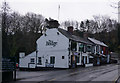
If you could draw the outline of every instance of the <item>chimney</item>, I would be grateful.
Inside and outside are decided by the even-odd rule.
[[[84,32],[83,34],[83,38],[87,39],[89,34],[87,33],[89,32]]]
[[[67,26],[67,31],[72,34],[73,34],[73,26],[69,26],[68,28]]]
[[[51,28],[58,28],[60,24],[59,24],[57,20],[52,20],[47,23],[49,24],[48,27]]]

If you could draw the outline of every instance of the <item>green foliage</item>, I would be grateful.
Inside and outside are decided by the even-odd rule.
[[[109,32],[103,31],[98,33],[90,34],[89,32],[88,37],[92,37],[103,42],[108,45],[110,51],[115,52],[119,52],[120,54],[120,33],[119,35],[120,31],[120,24],[116,24],[115,27],[115,29]],[[84,32],[82,32],[79,30],[75,30],[74,33],[75,35],[83,37]]]
[[[14,11],[11,15],[9,12],[9,7],[7,3],[4,3],[2,9],[3,10],[0,16],[1,16],[0,19],[2,19],[2,27],[2,56],[16,56],[18,59],[19,52],[25,52],[26,54],[26,55],[36,50],[36,41],[42,34],[44,23],[44,18],[43,16],[38,14],[39,15],[32,13],[28,13],[24,16],[22,16],[19,14],[15,12]],[[120,52],[120,24],[115,25],[116,21],[113,21],[115,28],[114,27],[111,23],[112,20],[107,19],[109,18],[105,18],[106,20],[101,22],[103,23],[100,26],[101,21],[99,17],[99,19],[96,18],[96,20],[87,20],[86,23],[83,21],[81,21],[81,23],[76,22],[70,21],[72,22],[66,21],[63,23],[64,27],[67,27],[71,25],[73,26],[74,25],[77,29],[74,33],[79,36],[83,37],[83,32],[84,34],[86,27],[89,33],[90,32],[97,32],[97,29],[99,33],[90,34],[87,36],[92,37],[93,37],[101,41],[102,41],[108,45],[110,49],[110,51],[115,51]],[[73,41],[72,48],[75,48],[76,44]],[[101,29],[104,31],[99,32],[100,29],[98,28],[102,27]],[[105,27],[108,25],[109,25],[109,28]]]
[[[118,36],[120,32],[120,30],[118,30],[119,25],[117,23],[116,28],[116,29],[109,32],[103,31],[104,32],[94,34],[94,37],[99,40],[103,42],[109,46],[109,50],[115,52],[120,52],[119,48],[118,50],[120,44],[119,41],[120,41],[120,37]]]
[[[31,53],[32,52],[36,50],[36,41],[42,34],[37,33],[33,33],[29,32],[25,34],[21,33],[23,32],[19,32],[13,35],[3,35],[3,39],[2,44],[3,45],[2,50],[2,56],[16,56],[18,59],[19,55],[19,52],[25,52],[26,54],[26,55]]]
[[[36,41],[42,34],[44,23],[44,17],[41,15],[40,14],[28,13],[25,15],[20,15],[19,13],[15,12],[10,13],[10,8],[7,2],[3,2],[3,4],[1,10],[3,12],[0,12],[0,19],[2,19],[2,22],[0,22],[0,25],[2,25],[2,56],[17,56],[18,58],[19,52],[25,52],[26,54],[26,55],[36,50]]]

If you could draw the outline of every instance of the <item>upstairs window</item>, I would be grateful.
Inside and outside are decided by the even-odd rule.
[[[91,52],[94,53],[95,53],[95,47],[93,46],[91,46]]]
[[[47,34],[43,34],[46,36],[47,36]]]
[[[62,56],[62,59],[64,59],[64,56]]]
[[[81,45],[80,43],[79,48],[80,53],[82,51],[83,53],[84,49],[84,45],[82,43]]]
[[[83,52],[86,53],[87,49],[87,45],[85,44],[84,43]]]
[[[87,46],[87,52],[91,52],[91,46]]]
[[[59,35],[59,32],[57,32],[57,35]]]
[[[73,41],[71,43],[71,50],[73,51],[77,51],[77,43]]]
[[[96,52],[99,53],[99,46],[97,44],[96,48]]]

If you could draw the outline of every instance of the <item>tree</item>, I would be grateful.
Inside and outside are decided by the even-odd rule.
[[[31,32],[36,33],[41,32],[42,35],[42,32],[44,24],[44,17],[42,15],[38,15],[33,13],[27,13],[23,18],[22,27],[23,25],[23,31],[24,33],[29,32]]]
[[[109,16],[105,15],[104,16],[100,15],[94,15],[93,17],[95,22],[97,23],[96,32],[100,32],[104,31],[109,32],[115,29],[116,21],[112,19],[111,21],[111,18]]]
[[[85,26],[83,21],[81,21],[80,25],[80,29],[81,31],[85,31]]]
[[[86,25],[87,32],[88,32],[90,27],[90,23],[88,19],[87,19],[85,23]]]
[[[96,22],[93,20],[89,20],[89,27],[87,31],[93,34],[96,33],[97,30],[96,30],[98,26],[97,22]]]
[[[6,19],[9,17],[7,17],[10,11],[10,8],[7,2],[3,2],[2,6],[1,10],[2,8],[2,29],[3,33],[4,31],[8,32],[7,23],[8,20]]]
[[[21,17],[19,13],[14,12],[12,13],[11,14],[9,17],[10,26],[9,24],[9,30],[12,30],[10,32],[11,34],[15,34],[16,32],[20,31],[20,29],[21,19],[20,21]]]
[[[1,9],[1,13],[2,25],[1,23],[2,27],[2,56],[11,56],[9,55],[10,51],[8,45],[8,39],[7,35],[8,31],[8,22],[9,24],[8,20],[9,22],[8,17],[10,9],[10,8],[7,2],[3,2]]]
[[[70,27],[70,21],[68,20],[69,21],[65,21],[61,23],[61,26],[64,26],[62,27],[66,29],[69,25]]]
[[[65,29],[67,29],[67,27],[72,26],[75,28],[73,29],[79,29],[79,25],[80,23],[79,22],[75,20],[70,20],[72,21],[69,20],[65,20],[67,21],[64,21],[59,25]]]
[[[79,22],[77,21],[75,21],[75,27],[78,31],[79,27]]]

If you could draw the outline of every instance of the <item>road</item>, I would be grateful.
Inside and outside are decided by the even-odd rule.
[[[26,82],[29,81],[37,83],[41,81],[45,82],[52,81],[72,81],[81,82],[81,81],[83,82],[84,81],[88,83],[89,81],[89,83],[93,83],[95,81],[102,81],[100,82],[108,81],[108,83],[114,83],[114,82],[118,77],[118,73],[120,70],[119,68],[120,68],[120,67],[118,67],[120,65],[114,64],[109,64],[100,66],[89,67],[87,68],[81,67],[73,69],[65,69],[59,70],[61,69],[57,70],[53,70],[43,71],[45,70],[41,71],[17,71],[17,79],[16,83]]]

